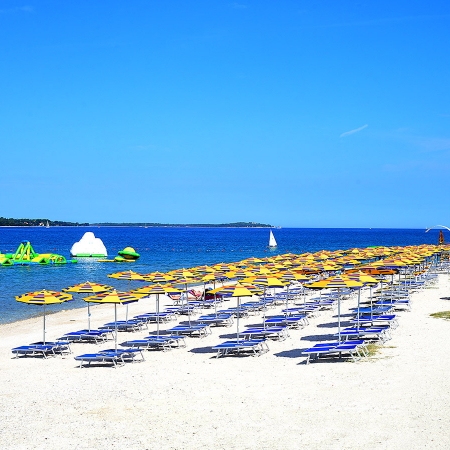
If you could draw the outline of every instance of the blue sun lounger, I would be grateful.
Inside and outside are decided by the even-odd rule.
[[[267,318],[264,323],[268,325],[275,325],[287,326],[291,328],[304,328],[308,323],[306,315],[284,316],[276,316]]]
[[[35,346],[34,345],[38,346],[43,345],[51,345],[55,354],[63,355],[72,353],[70,345],[70,342],[67,340],[56,340],[58,341],[50,342],[35,342],[29,345]]]
[[[137,339],[135,340],[127,341],[120,344],[120,345],[131,348],[136,348],[144,350],[156,349],[165,351],[173,349],[172,348],[169,341],[164,339],[156,339],[152,340],[142,339]]]
[[[368,315],[364,314],[354,318],[351,321],[352,323],[357,324],[359,323],[360,326],[376,326],[380,324],[386,324],[392,328],[392,329],[396,329],[398,326],[398,322],[395,314],[390,314]]]
[[[389,327],[385,326],[363,327],[349,327],[341,330],[340,334],[341,338],[344,338],[348,341],[353,338],[360,339],[376,340],[383,343],[392,338],[391,337],[389,331]],[[339,333],[336,333],[335,336],[339,336]]]
[[[249,353],[253,356],[259,356],[269,351],[269,349],[265,340],[266,339],[252,339],[250,340],[236,340],[226,341],[213,347],[214,350],[217,350],[216,358],[232,354],[238,355],[249,354]]]
[[[250,340],[258,338],[263,338],[274,339],[280,341],[286,340],[289,336],[288,327],[286,326],[273,326],[264,328],[260,327],[256,328],[249,328],[244,331],[240,332],[239,334]]]
[[[133,362],[131,363],[139,362],[143,362],[145,359],[142,350],[138,348],[125,348],[123,349],[108,349],[100,350],[97,354],[119,355],[124,362]]]
[[[60,353],[61,355],[71,353],[70,343],[66,341],[57,341],[55,342],[46,342],[45,344],[42,342],[38,342],[13,348],[11,351],[17,359],[20,356],[41,356],[46,359],[49,356],[55,356]]]
[[[208,324],[199,324],[195,325],[187,326],[179,325],[167,330],[171,333],[178,335],[186,335],[192,337],[196,336],[202,338],[207,336],[211,334],[211,330]]]
[[[150,335],[144,338],[146,340],[158,340],[163,339],[169,341],[171,345],[175,347],[176,348],[182,348],[186,347],[186,339],[184,335],[179,335],[173,334],[175,335]]]
[[[74,358],[76,361],[80,361],[80,368],[83,368],[85,363],[87,363],[89,368],[92,362],[99,363],[104,363],[111,364],[115,368],[125,364],[125,362],[121,356],[116,354],[111,354],[93,353],[91,354],[85,354],[77,356]]]
[[[146,350],[154,349],[166,351],[183,346],[186,346],[183,336],[174,336],[164,336],[150,336],[147,338],[127,341],[119,345],[122,346],[141,349]]]
[[[84,363],[88,363],[88,366],[90,366],[92,362],[112,364],[113,367],[116,368],[130,361],[132,362],[145,361],[141,349],[136,349],[128,348],[126,349],[120,349],[116,350],[112,349],[103,350],[96,353],[79,355],[74,358],[76,361],[80,361],[80,368],[82,368]],[[136,359],[137,354],[141,356],[141,359]]]
[[[166,323],[172,320],[175,320],[176,316],[174,313],[170,312],[161,312],[159,313],[147,313],[135,316],[135,319],[142,320],[146,321],[148,323]]]
[[[49,345],[25,345],[16,347],[11,350],[17,359],[20,356],[41,356],[45,358],[49,356],[56,356],[56,353],[54,351],[53,346]]]
[[[115,329],[103,329],[101,330],[81,330],[64,334],[61,339],[65,339],[72,342],[93,342],[96,344],[107,341],[109,334],[110,336]]]
[[[212,325],[230,327],[234,323],[233,316],[232,314],[209,314],[207,315],[203,315],[196,319],[196,322]]]
[[[129,320],[125,321],[110,322],[99,328],[101,329],[116,329],[116,326],[118,331],[131,332],[139,331],[144,328],[148,328],[146,321],[134,319]]]
[[[360,354],[359,349],[360,345],[358,343],[348,342],[344,343],[325,343],[317,344],[310,348],[303,351],[302,354],[307,356],[306,363],[307,364],[311,363],[311,358],[314,360],[318,360],[320,356],[338,356],[340,360],[344,354],[348,356],[355,362],[361,359],[366,353]]]

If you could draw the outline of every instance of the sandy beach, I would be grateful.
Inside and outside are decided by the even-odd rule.
[[[361,362],[327,361],[306,364],[301,352],[323,336],[327,339],[337,330],[336,311],[325,311],[302,330],[292,330],[287,341],[269,343],[270,351],[259,357],[226,357],[217,359],[211,347],[235,333],[235,325],[229,328],[213,327],[213,334],[203,339],[187,338],[187,349],[145,352],[146,361],[114,369],[106,366],[80,369],[72,356],[112,347],[112,342],[100,345],[72,343],[73,355],[49,358],[12,358],[11,348],[42,339],[42,317],[1,326],[0,357],[0,447],[6,449],[157,449],[343,449],[375,448],[380,449],[444,449],[450,446],[450,360],[447,356],[450,349],[450,322],[430,317],[431,313],[450,309],[450,301],[441,298],[450,296],[450,277],[441,273],[438,283],[412,295],[412,312],[398,312],[400,325],[376,355]],[[84,309],[63,311],[47,316],[47,340],[55,339],[67,332],[87,327],[87,313]],[[109,305],[92,307],[92,326],[96,327],[113,319],[113,307]],[[155,310],[154,300],[146,299],[130,306],[130,316]],[[119,334],[119,342],[145,336],[157,328],[151,324],[148,331]],[[349,308],[356,306],[356,298],[343,301],[342,313],[344,322]],[[262,322],[260,315],[241,320],[242,325]],[[125,308],[120,306],[120,318],[124,318]],[[169,328],[176,322],[162,325],[162,329]]]

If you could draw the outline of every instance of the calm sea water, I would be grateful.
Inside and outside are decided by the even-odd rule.
[[[108,273],[131,269],[138,272],[147,273],[155,270],[164,271],[177,268],[206,264],[237,261],[252,256],[261,257],[289,252],[295,253],[312,252],[324,249],[333,250],[376,245],[415,245],[438,242],[438,230],[432,230],[426,234],[424,229],[303,229],[286,228],[273,230],[278,246],[276,250],[268,250],[269,229],[244,228],[164,228],[120,227],[62,227],[40,228],[11,227],[0,229],[0,252],[6,253],[15,251],[22,240],[29,240],[37,253],[54,252],[70,258],[69,251],[74,242],[78,241],[86,231],[91,231],[104,242],[110,257],[114,257],[118,251],[132,245],[141,256],[137,262],[129,264],[100,263],[93,259],[79,259],[79,263],[60,266],[28,266],[0,267],[0,323],[12,322],[39,314],[41,308],[16,302],[14,297],[23,293],[43,289],[60,290],[65,287],[85,281],[93,281],[112,285],[121,290],[128,290],[129,282],[107,278]],[[85,303],[78,297],[75,301],[53,307],[53,310],[83,307]],[[142,286],[139,282],[131,282],[131,288]]]

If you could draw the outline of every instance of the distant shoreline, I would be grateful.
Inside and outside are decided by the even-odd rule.
[[[275,226],[256,222],[237,222],[217,224],[175,224],[153,223],[144,223],[140,222],[136,223],[115,223],[111,222],[99,223],[85,223],[56,221],[52,221],[45,219],[6,219],[0,217],[0,227],[35,227],[39,228],[60,227],[133,227],[152,228],[159,227],[182,228],[276,228]]]

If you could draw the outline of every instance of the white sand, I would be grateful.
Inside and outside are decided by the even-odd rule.
[[[399,327],[377,356],[365,362],[321,362],[305,365],[300,349],[309,347],[315,335],[335,333],[336,328],[319,326],[336,321],[335,313],[325,312],[303,330],[291,331],[291,338],[283,342],[269,342],[270,352],[260,357],[230,357],[215,359],[209,348],[234,332],[236,328],[213,328],[213,335],[203,339],[188,338],[188,348],[164,352],[145,352],[146,362],[117,368],[99,367],[79,369],[73,355],[48,359],[32,358],[12,359],[11,348],[42,339],[42,317],[1,326],[0,355],[0,448],[5,449],[157,449],[362,449],[450,449],[450,322],[429,317],[430,313],[450,309],[450,302],[439,298],[450,295],[450,281],[447,275],[441,275],[439,287],[413,294],[413,311],[399,313]],[[47,339],[52,340],[66,332],[86,327],[86,309],[62,311],[47,318]],[[92,308],[93,327],[113,319],[113,309],[110,305]],[[109,344],[73,344],[74,356],[113,346]],[[155,310],[153,301],[145,300],[130,306],[130,315]],[[147,336],[147,331],[120,335],[118,341]],[[261,322],[260,316],[242,320],[242,325]],[[343,311],[355,305],[355,299],[345,301]],[[166,329],[176,323],[161,326]]]

